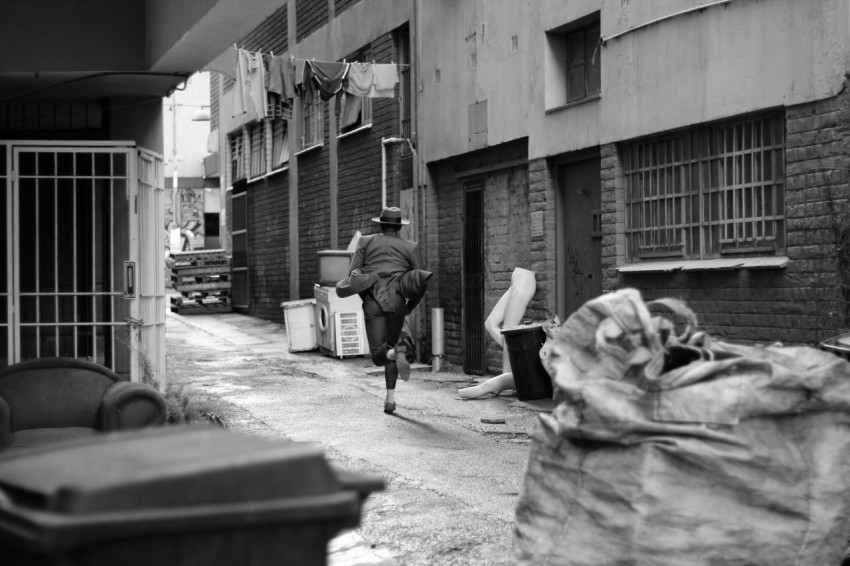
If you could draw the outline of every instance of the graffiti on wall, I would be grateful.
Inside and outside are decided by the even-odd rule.
[[[165,229],[165,249],[166,257],[169,257],[172,251],[187,251],[204,248],[204,189],[187,189],[177,189],[178,196],[179,214],[175,215],[175,207],[173,192],[166,192]]]

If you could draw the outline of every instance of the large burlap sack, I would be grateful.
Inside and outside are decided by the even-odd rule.
[[[636,290],[626,289],[589,301],[562,325],[550,324],[540,356],[554,383],[557,405],[552,414],[542,416],[534,436],[515,518],[514,559],[517,565],[617,565],[676,566],[699,565],[839,565],[846,544],[850,515],[850,363],[832,354],[805,347],[746,347],[716,342],[696,331],[695,317],[679,302],[667,300],[660,303],[686,316],[687,326],[678,336],[667,317],[652,316]]]

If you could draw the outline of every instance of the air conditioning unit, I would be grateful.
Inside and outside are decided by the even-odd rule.
[[[339,312],[334,313],[335,335],[336,342],[335,346],[334,355],[340,358],[348,356],[362,356],[370,353],[365,327],[365,324],[362,312]]]

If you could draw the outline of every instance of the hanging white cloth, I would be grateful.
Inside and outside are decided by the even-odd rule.
[[[237,55],[237,77],[234,94],[234,116],[249,113],[251,118],[259,120],[267,117],[267,93],[265,83],[265,68],[262,54],[239,49]]]

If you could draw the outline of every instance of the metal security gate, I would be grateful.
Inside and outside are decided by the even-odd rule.
[[[128,144],[96,143],[52,145],[28,142],[1,144],[5,224],[0,245],[4,252],[2,327],[2,365],[30,359],[58,356],[90,360],[110,368],[123,377],[136,380],[164,371],[164,299],[163,257],[162,158]]]
[[[485,356],[486,350],[484,332],[484,258],[483,193],[480,185],[467,190],[464,194],[463,257],[463,326],[464,348],[464,372],[472,374],[482,375],[486,369]]]

